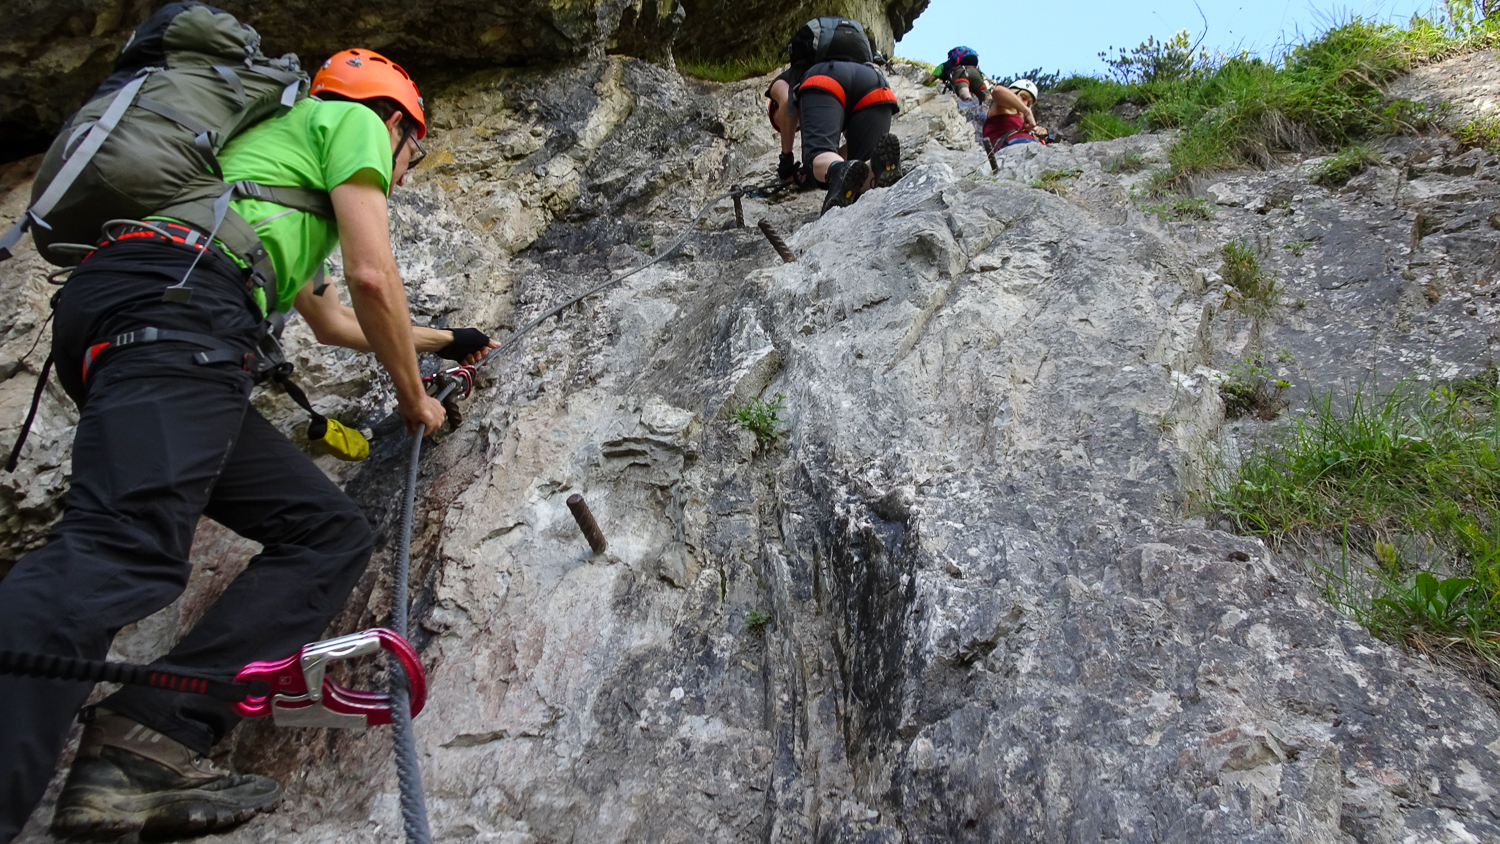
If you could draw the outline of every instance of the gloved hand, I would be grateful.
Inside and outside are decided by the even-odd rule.
[[[491,347],[491,341],[489,337],[477,329],[469,328],[450,329],[454,337],[453,341],[436,352],[440,357],[450,360],[463,362],[468,357]]]
[[[785,152],[780,155],[778,163],[777,174],[779,179],[784,182],[790,182],[796,179],[800,166],[795,160],[792,152]]]

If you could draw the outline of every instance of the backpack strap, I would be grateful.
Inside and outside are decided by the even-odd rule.
[[[334,217],[331,200],[326,192],[302,187],[262,185],[252,181],[243,180],[225,185],[223,191],[211,194],[200,191],[185,201],[157,211],[158,215],[177,219],[208,233],[222,242],[226,248],[249,267],[254,284],[262,290],[267,311],[275,311],[277,302],[277,276],[268,252],[250,223],[228,207],[235,198],[254,198],[325,217]],[[168,291],[187,290],[183,280]],[[184,292],[167,294],[184,297],[190,295]]]
[[[136,76],[116,93],[110,105],[90,129],[48,185],[47,189],[0,240],[0,262],[12,257],[11,250],[30,226],[34,224],[50,230],[44,219],[56,205],[117,125],[124,113],[135,100],[151,71],[146,71]]]

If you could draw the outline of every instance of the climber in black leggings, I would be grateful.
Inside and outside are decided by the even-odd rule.
[[[845,61],[830,61],[812,65],[797,90],[803,139],[803,161],[810,162],[814,178],[829,189],[822,210],[850,205],[871,186],[888,187],[900,178],[900,142],[890,131],[891,120],[897,109],[897,98],[884,77],[870,65]],[[848,136],[848,162],[838,153],[840,134]]]

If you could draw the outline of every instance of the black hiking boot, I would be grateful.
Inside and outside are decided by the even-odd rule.
[[[875,174],[875,186],[884,188],[893,185],[902,177],[900,143],[896,134],[887,133],[877,141],[875,153],[871,163]]]
[[[832,207],[846,207],[853,204],[864,190],[864,186],[869,174],[869,167],[864,161],[857,160],[850,162],[837,162],[829,167],[827,174],[829,187],[823,203],[821,213],[826,214]]]
[[[262,776],[234,774],[169,738],[120,715],[99,715],[85,730],[82,743],[56,805],[51,830],[56,837],[107,841],[134,834],[149,837],[178,837],[200,835],[244,822],[257,812],[275,805],[282,791],[276,781]]]

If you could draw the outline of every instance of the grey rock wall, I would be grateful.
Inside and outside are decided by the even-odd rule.
[[[819,219],[817,194],[744,202],[747,220],[770,219],[799,258],[783,265],[754,228],[736,229],[727,201],[705,215],[677,254],[548,322],[490,369],[461,426],[425,449],[414,548],[415,637],[430,675],[430,704],[415,724],[435,841],[892,842],[1068,841],[1463,842],[1500,839],[1500,720],[1463,680],[1375,639],[1331,609],[1293,560],[1189,515],[1203,472],[1258,429],[1225,423],[1214,379],[1251,350],[1294,347],[1299,388],[1373,372],[1437,380],[1475,373],[1489,361],[1495,161],[1434,137],[1391,141],[1381,165],[1340,192],[1310,186],[1306,162],[1269,172],[1227,174],[1200,189],[1217,207],[1213,220],[1181,224],[1140,209],[1129,193],[1145,176],[1103,172],[1123,153],[1160,162],[1167,139],[1145,135],[1101,144],[1008,150],[995,177],[951,99],[896,77],[907,177]],[[393,230],[418,319],[512,329],[576,293],[654,257],[730,184],[766,182],[775,168],[775,139],[762,117],[761,80],[712,87],[637,61],[611,59],[544,75],[501,71],[471,78],[434,102],[433,156],[393,202]],[[397,837],[400,825],[387,730],[339,733],[245,724],[223,754],[289,785],[283,807],[216,841],[363,842]],[[0,504],[8,549],[35,542],[67,469],[68,411],[50,393],[34,440]],[[0,288],[15,303],[0,349],[0,423],[13,431],[37,361],[16,362],[39,331],[48,290],[32,253],[0,267]],[[383,378],[363,357],[314,349],[304,327],[292,327],[304,380],[326,411],[369,426],[391,406]],[[183,602],[121,634],[116,656],[145,660],[163,649],[247,555],[242,543],[206,522],[194,553],[200,569]],[[1215,253],[1228,238],[1260,243],[1287,290],[1268,314],[1250,315],[1222,290]],[[389,438],[355,468],[327,462],[392,543],[405,446]],[[334,632],[379,624],[389,611],[389,553],[381,550]],[[764,448],[729,418],[747,399],[782,397],[785,439]],[[587,496],[611,546],[592,556],[563,505],[572,492]],[[19,213],[25,174],[12,170],[0,218]],[[288,431],[298,416],[283,396],[259,402]],[[1071,172],[1054,194],[1028,185],[1051,171]],[[45,842],[46,805],[23,842]],[[1414,214],[1438,223],[1411,241]]]

